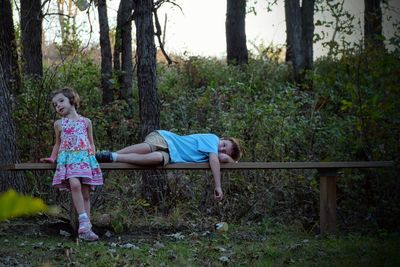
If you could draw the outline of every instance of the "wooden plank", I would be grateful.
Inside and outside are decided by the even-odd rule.
[[[328,171],[320,171],[320,229],[321,235],[335,234],[337,229],[336,228],[337,214],[336,210],[337,204],[336,185],[337,177],[337,171],[330,170]]]
[[[394,161],[355,161],[353,162],[245,162],[221,164],[221,169],[249,169],[247,170],[254,169],[326,169],[349,168],[371,168],[394,167]],[[169,164],[166,166],[139,166],[126,163],[100,163],[102,170],[137,170],[154,169],[177,170],[200,170],[209,169],[209,163],[183,163]],[[56,165],[48,163],[19,163],[17,164],[1,165],[0,170],[13,170],[17,171],[30,170],[54,170]]]

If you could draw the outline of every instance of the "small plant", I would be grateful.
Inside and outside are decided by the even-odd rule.
[[[22,216],[34,215],[39,213],[48,211],[49,209],[47,205],[40,199],[22,195],[18,194],[13,190],[11,189],[6,192],[0,195],[0,222],[9,219]]]

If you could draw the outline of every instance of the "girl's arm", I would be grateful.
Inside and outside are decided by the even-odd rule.
[[[96,153],[95,150],[94,140],[93,136],[92,123],[90,119],[87,119],[87,123],[88,137],[89,142],[92,149],[94,155]]]
[[[46,158],[41,158],[40,161],[44,162],[48,162],[53,163],[57,158],[59,150],[60,144],[60,136],[61,128],[59,124],[60,121],[58,120],[54,123],[55,137],[55,144],[53,147],[52,152],[50,157]]]
[[[213,175],[214,181],[214,196],[216,200],[220,200],[223,198],[223,194],[221,184],[220,168],[220,164],[219,160],[218,155],[214,154],[215,153],[210,153],[209,156],[209,162],[211,170]]]

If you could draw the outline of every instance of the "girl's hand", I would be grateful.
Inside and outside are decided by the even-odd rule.
[[[48,158],[41,158],[40,161],[41,162],[54,163],[54,159],[50,157],[46,157]]]
[[[222,200],[223,196],[222,188],[220,187],[216,187],[214,190],[214,196],[215,200],[219,201]]]

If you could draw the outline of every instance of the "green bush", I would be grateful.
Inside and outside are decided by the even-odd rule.
[[[287,82],[289,74],[285,64],[260,58],[252,59],[246,67],[226,66],[225,62],[209,58],[193,57],[171,66],[158,64],[158,91],[161,103],[161,128],[184,134],[199,132],[213,132],[221,136],[234,136],[243,140],[246,148],[245,161],[336,161],[359,160],[399,160],[400,121],[399,58],[398,52],[373,54],[354,51],[339,58],[321,58],[315,62],[315,70],[308,74],[313,82],[312,90],[304,91]],[[49,103],[49,92],[67,84],[77,89],[82,99],[81,114],[93,120],[96,149],[117,149],[139,141],[138,136],[139,121],[137,85],[134,80],[133,97],[134,107],[128,107],[126,102],[117,100],[107,106],[101,106],[100,69],[88,56],[83,57],[56,67],[49,67],[41,84],[25,80],[23,90],[19,96],[15,114],[18,132],[18,147],[23,161],[33,160],[50,153],[54,135],[52,125],[56,117]],[[191,218],[200,212],[213,216],[225,216],[232,220],[258,220],[267,214],[279,217],[284,221],[298,220],[309,228],[316,224],[318,210],[318,182],[315,172],[276,171],[272,172],[224,174],[224,185],[227,196],[222,209],[215,206],[211,200],[211,184],[210,175],[177,174],[168,184],[170,194],[167,200],[179,209],[179,213]],[[354,224],[370,217],[372,225],[396,228],[395,215],[400,215],[396,170],[383,173],[373,170],[344,172],[339,182],[339,211],[343,218],[352,218]],[[128,221],[128,212],[146,214],[158,208],[128,204],[132,201],[117,194],[121,201],[115,224],[118,229],[124,229],[120,222]],[[111,187],[105,186],[106,192],[115,193],[126,185],[115,184]],[[136,186],[129,196],[135,201],[141,199]],[[132,186],[138,184],[137,179],[132,182]]]

